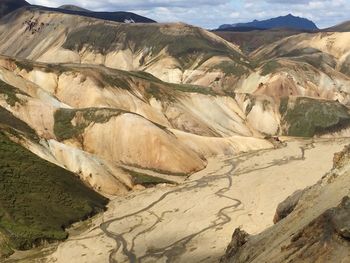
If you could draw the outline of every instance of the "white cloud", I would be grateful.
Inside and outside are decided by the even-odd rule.
[[[308,6],[310,7],[308,8],[317,9],[321,9],[325,7],[325,2],[319,1],[314,1],[310,2]]]
[[[239,18],[240,14],[239,12],[233,12],[229,15],[230,17],[231,18]]]
[[[247,22],[256,19],[260,20],[283,15],[290,13],[312,19],[322,28],[336,24],[349,19],[348,15],[350,12],[350,0],[295,0],[291,1],[281,0],[194,0],[127,0],[99,0],[101,1],[89,0],[29,0],[30,3],[35,4],[56,7],[65,4],[72,4],[96,11],[130,11],[143,15],[161,22],[176,22],[180,21],[208,28],[215,28],[222,24],[243,22]]]

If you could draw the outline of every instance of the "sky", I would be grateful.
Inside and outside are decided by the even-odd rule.
[[[231,24],[241,22],[249,22],[255,19],[260,20],[288,14],[304,17],[313,20],[319,28],[323,28],[335,25],[345,21],[350,20],[350,0],[249,0],[101,0],[97,1],[93,0],[29,0],[30,4],[42,5],[52,7],[57,7],[64,4],[72,4],[95,11],[130,11],[150,18],[160,22],[182,22],[210,29],[216,28],[222,24]]]

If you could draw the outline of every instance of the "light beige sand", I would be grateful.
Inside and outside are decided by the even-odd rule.
[[[210,160],[206,169],[194,175],[184,184],[177,186],[162,186],[133,193],[125,197],[118,197],[110,203],[108,211],[94,220],[91,229],[77,236],[73,236],[59,246],[56,252],[48,258],[47,262],[136,262],[136,258],[140,262],[217,262],[231,238],[232,232],[236,227],[241,226],[252,235],[260,232],[273,224],[272,220],[278,204],[297,189],[302,189],[315,183],[332,167],[333,153],[341,150],[344,145],[348,143],[347,139],[332,140],[302,141],[289,141],[287,147],[250,153],[228,159],[220,158]]]

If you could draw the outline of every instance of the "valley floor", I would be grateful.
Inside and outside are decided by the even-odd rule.
[[[235,228],[240,226],[250,234],[256,234],[271,226],[277,205],[295,191],[313,185],[327,172],[332,168],[334,153],[339,151],[350,142],[350,139],[289,140],[284,147],[243,154],[232,158],[223,157],[210,160],[206,169],[191,176],[185,183],[175,186],[159,186],[130,194],[124,197],[117,197],[110,202],[107,212],[93,219],[88,230],[78,234],[74,234],[65,242],[60,244],[54,253],[39,262],[164,262],[216,262],[222,256]],[[19,262],[13,258],[7,262]]]

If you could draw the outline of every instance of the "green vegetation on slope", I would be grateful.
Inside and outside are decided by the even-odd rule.
[[[340,71],[341,72],[346,75],[350,77],[350,55],[348,55],[344,62],[343,62],[341,66]]]
[[[256,30],[247,32],[229,31],[224,30],[216,31],[212,32],[216,34],[221,37],[230,42],[238,45],[247,55],[261,47],[275,42],[279,40],[287,37],[293,35],[301,33],[301,31],[292,29],[272,29],[268,30]]]
[[[266,63],[265,63],[262,68],[261,75],[265,76],[269,74],[273,73],[282,66],[276,61],[270,61]]]
[[[21,101],[17,96],[16,94],[28,95],[16,88],[12,86],[1,80],[0,81],[0,94],[1,94],[5,95],[6,99],[6,101],[11,107],[15,106],[16,102],[21,103]]]
[[[295,49],[285,54],[283,50],[279,50],[280,57],[284,57],[289,58],[292,60],[301,62],[306,63],[318,69],[322,69],[323,65],[326,64],[333,68],[335,68],[336,64],[335,58],[326,53],[324,53],[317,49],[308,47],[310,48]]]
[[[125,168],[122,169],[125,171],[132,176],[132,177],[134,184],[138,184],[146,186],[152,186],[157,184],[166,183],[171,184],[174,182],[160,178],[152,176],[142,173],[138,172]]]
[[[195,85],[187,84],[169,84],[178,91],[190,93],[197,93],[205,95],[209,95],[216,96],[217,94],[209,87]]]
[[[337,102],[331,101],[318,100],[309,98],[297,98],[294,103],[289,103],[289,98],[282,98],[280,106],[280,112],[282,116],[282,122],[287,128],[287,135],[291,136],[306,137],[311,137],[315,135],[321,135],[327,133],[335,132],[350,126],[350,116],[349,109],[343,105]]]
[[[4,132],[0,132],[0,231],[9,241],[9,245],[13,248],[22,250],[29,249],[45,240],[62,240],[66,238],[68,234],[63,229],[72,223],[86,218],[98,212],[103,210],[107,200],[84,185],[74,174],[46,161],[41,159],[24,148],[11,141]],[[0,248],[5,246],[3,243]],[[0,254],[4,254],[3,250]]]
[[[33,71],[34,69],[41,70],[48,73],[56,73],[61,74],[68,71],[72,71],[72,68],[67,65],[59,64],[51,64],[36,62],[28,60],[18,60],[10,59],[17,67],[17,68],[22,70],[23,69],[29,72]]]
[[[8,237],[7,239],[0,231],[0,259],[5,258],[9,256],[14,252],[9,243]]]
[[[222,42],[213,39],[203,34],[199,29],[188,27],[182,29],[185,33],[166,34],[166,27],[163,33],[161,27],[153,25],[123,25],[116,26],[101,24],[96,25],[91,25],[79,28],[69,33],[63,47],[70,50],[80,51],[85,48],[105,54],[113,50],[123,50],[129,48],[136,52],[142,50],[151,55],[157,55],[161,50],[166,49],[170,56],[177,58],[182,62],[182,66],[186,68],[187,64],[190,63],[201,54],[205,53],[207,58],[217,55],[228,56],[240,63],[240,59],[241,55],[237,52],[231,49]],[[169,28],[170,33],[173,29]]]
[[[60,142],[65,140],[74,138],[79,139],[79,136],[83,134],[84,130],[90,125],[94,123],[107,123],[112,117],[116,117],[122,114],[128,113],[136,115],[142,118],[144,117],[138,114],[118,109],[106,108],[97,108],[75,109],[65,109],[61,108],[56,111],[54,115],[55,122],[54,125],[54,131],[55,135]],[[147,120],[166,132],[169,132],[166,127],[154,122]]]
[[[248,116],[250,112],[251,112],[253,108],[256,104],[256,99],[253,95],[249,94],[246,94],[246,100],[244,101],[248,100],[248,103],[245,110],[245,114]]]
[[[26,60],[24,63],[28,68],[34,67],[45,72],[54,72],[60,74],[64,72],[79,72],[85,76],[91,76],[101,88],[108,86],[114,87],[128,91],[142,100],[143,98],[147,99],[154,98],[160,100],[175,101],[178,92],[195,93],[214,96],[218,94],[209,87],[189,84],[176,84],[164,82],[149,73],[141,71],[126,71],[115,69],[106,69],[102,70],[98,68],[91,68],[91,66],[85,66],[83,65],[75,68],[70,65],[58,64],[54,64],[34,63]],[[220,68],[229,74],[234,74],[238,76],[245,73],[244,67],[238,64],[227,62],[229,64],[220,64],[219,67],[228,67],[226,68]],[[23,93],[17,89],[5,83],[4,84],[10,87],[8,89],[9,96],[7,96],[13,105],[15,101],[20,102],[15,93]],[[138,88],[140,92],[135,92],[134,87]],[[14,61],[14,63],[19,64],[23,62]],[[68,118],[70,123],[72,118]],[[74,113],[66,113],[70,115]],[[66,120],[66,116],[62,116]],[[141,98],[140,94],[143,94]],[[70,136],[66,138],[71,138]]]
[[[24,61],[19,61],[18,60],[14,61],[14,62],[19,69],[23,69],[27,71],[28,72],[33,71],[34,67],[34,64],[32,62],[26,61],[22,60]]]
[[[29,126],[26,123],[19,119],[15,117],[12,113],[8,111],[4,108],[0,106],[0,124],[5,125],[21,132],[32,137],[36,137],[36,132]]]
[[[224,61],[214,67],[214,69],[218,69],[222,71],[225,75],[230,76],[234,76],[241,77],[241,76],[249,73],[249,72],[246,67],[243,67],[243,66],[232,61]]]
[[[132,89],[131,83],[134,83],[138,81],[144,81],[142,86],[144,87],[144,97],[147,99],[154,98],[158,100],[166,101],[174,101],[176,97],[176,92],[196,93],[215,96],[216,94],[210,87],[206,87],[202,86],[187,84],[179,84],[167,83],[162,81],[150,74],[145,72],[134,71],[130,72],[118,70],[112,70],[114,71],[109,73],[111,74],[103,73],[101,75],[102,80],[107,84],[113,87],[117,87],[122,89],[127,90],[137,97],[139,96],[133,92]]]
[[[131,87],[128,81],[130,81],[130,77],[129,79],[127,76],[111,74],[102,74],[102,78],[104,82],[112,87],[116,87],[127,90],[131,90]]]
[[[88,108],[86,109],[59,109],[55,112],[54,117],[55,121],[54,126],[54,132],[58,140],[62,141],[63,140],[74,138],[82,134],[89,125],[93,123],[105,123],[109,121],[113,117],[118,116],[123,113],[125,113],[124,111],[115,109],[93,108]],[[73,119],[75,119],[75,125],[73,125]]]
[[[162,83],[162,81],[156,77],[149,73],[144,71],[128,71],[128,74],[135,77],[143,79],[149,81],[158,83]]]

